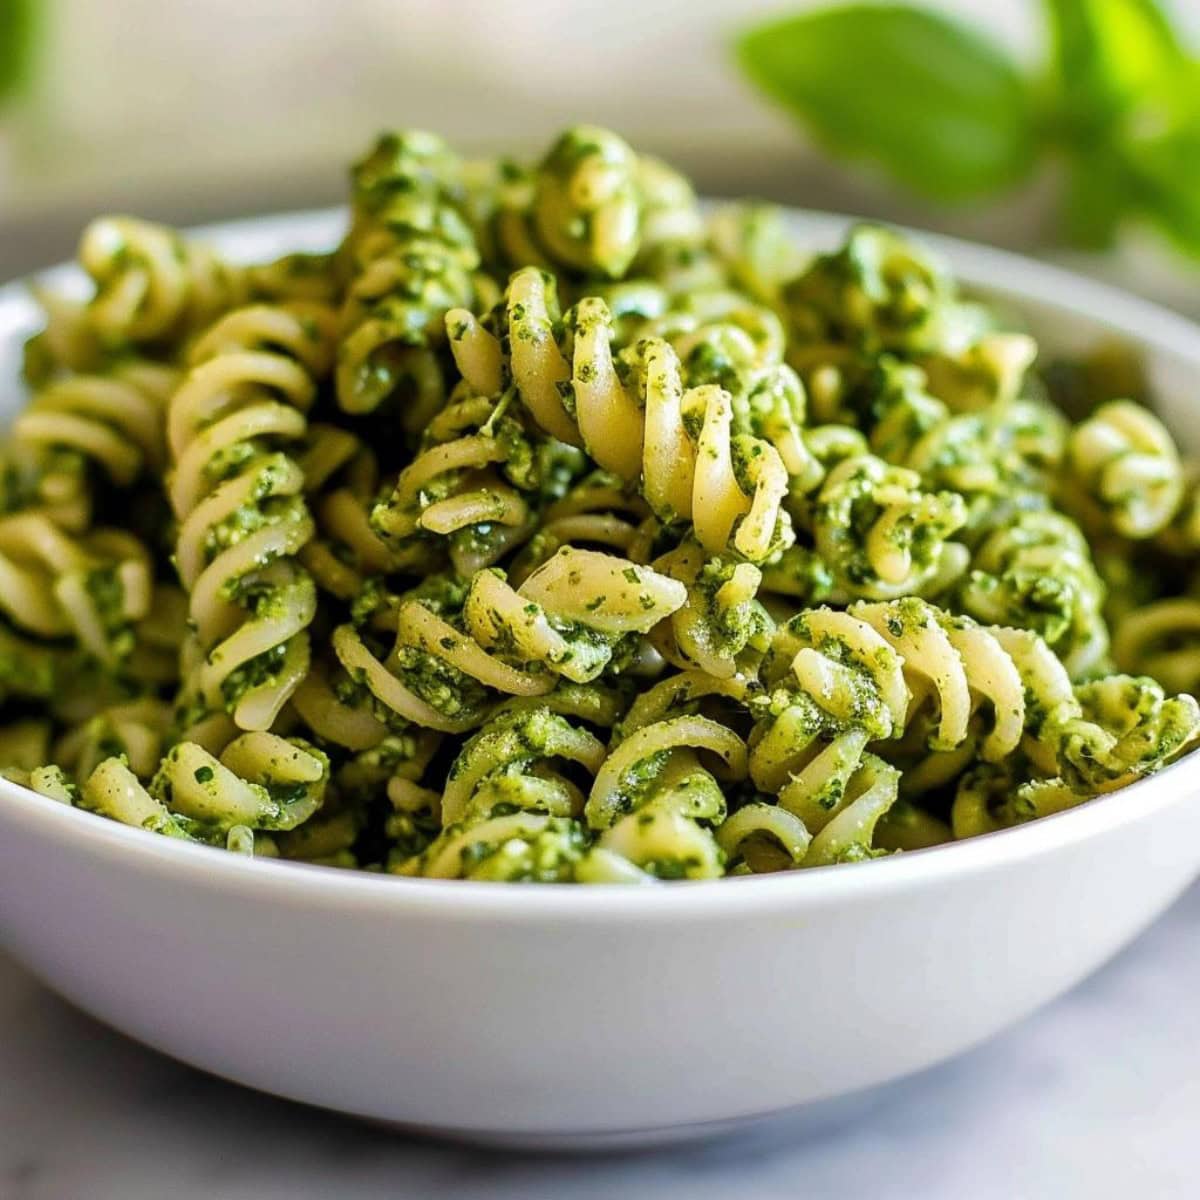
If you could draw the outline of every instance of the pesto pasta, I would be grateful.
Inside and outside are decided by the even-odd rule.
[[[862,225],[831,253],[805,254],[773,207],[746,203],[705,213],[686,178],[602,128],[567,129],[537,162],[466,161],[432,133],[385,134],[351,169],[348,228],[339,245],[264,262],[236,262],[167,228],[121,215],[90,224],[78,252],[90,299],[38,292],[46,323],[25,347],[27,398],[0,451],[0,770],[47,799],[163,835],[254,856],[436,879],[652,884],[861,862],[1011,827],[1120,789],[1185,753],[1200,737],[1200,477],[1140,396],[1115,400],[1087,363],[1043,362],[1032,334],[961,290],[937,257],[895,230]]]

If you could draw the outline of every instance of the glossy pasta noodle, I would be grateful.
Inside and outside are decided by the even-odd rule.
[[[40,796],[159,834],[247,855],[446,880],[653,884],[862,862],[1010,827],[1118,790],[1187,752],[1200,734],[1200,478],[1154,413],[1133,400],[1086,396],[1087,365],[1043,364],[1032,336],[961,291],[937,258],[897,232],[863,225],[830,253],[806,254],[770,205],[733,205],[705,215],[686,178],[606,130],[580,125],[561,134],[538,162],[465,161],[431,133],[385,133],[352,168],[347,233],[322,253],[238,263],[165,227],[118,215],[91,223],[79,248],[89,299],[39,293],[46,325],[26,346],[27,399],[0,456],[0,770]]]

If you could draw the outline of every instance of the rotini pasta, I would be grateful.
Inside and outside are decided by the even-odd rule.
[[[341,252],[349,277],[341,320],[342,333],[337,352],[336,386],[339,405],[350,414],[368,413],[399,394],[406,407],[405,427],[415,433],[436,410],[445,396],[445,381],[438,351],[444,338],[443,316],[452,307],[473,304],[483,283],[475,274],[480,261],[470,226],[461,210],[461,164],[440,139],[426,133],[386,134],[354,169],[354,221]]]
[[[169,228],[129,217],[105,217],[92,222],[84,232],[79,249],[79,261],[97,288],[87,307],[87,322],[105,342],[120,344],[153,343],[183,337],[198,330],[222,312],[248,298],[243,271],[227,263],[207,247],[191,243]]]
[[[989,528],[1016,507],[1041,504],[1065,455],[1066,422],[1049,407],[1023,398],[972,413],[954,414],[944,401],[929,393],[925,371],[886,354],[851,381],[814,379],[812,391],[820,420],[843,422],[863,431],[873,452],[889,463],[916,471],[927,489],[956,491],[966,502],[969,529]]]
[[[948,539],[966,523],[966,506],[960,494],[953,492],[924,493],[916,473],[887,464],[872,456],[855,456],[842,461],[828,473],[813,503],[810,516],[818,552],[830,568],[836,585],[849,596],[881,599],[920,594],[935,580],[935,592],[963,571],[967,552]]]
[[[164,416],[168,398],[179,380],[176,370],[160,364],[134,361],[116,365],[105,375],[71,375],[55,380],[36,392],[14,423],[11,434],[17,446],[31,449],[35,456],[53,451],[74,453],[97,466],[114,486],[129,487],[143,471],[161,471],[164,464]]]
[[[705,214],[686,178],[602,128],[574,126],[535,162],[465,162],[434,134],[386,133],[351,170],[350,225],[337,247],[245,264],[136,218],[101,218],[85,231],[79,255],[91,296],[41,295],[47,326],[25,348],[30,398],[0,449],[0,774],[48,799],[163,835],[255,856],[432,880],[651,884],[855,863],[989,833],[1079,805],[1165,766],[1200,738],[1200,607],[1191,566],[1200,545],[1200,485],[1156,416],[1137,371],[1040,363],[1033,339],[960,290],[944,265],[898,231],[860,226],[832,253],[806,255],[772,206],[742,203]]]
[[[851,230],[843,246],[833,253],[817,256],[807,269],[784,287],[783,302],[793,327],[792,359],[799,368],[826,367],[838,371],[854,366],[861,356],[890,352],[924,367],[936,394],[958,413],[1014,399],[1037,349],[1028,335],[1000,330],[985,306],[962,300],[944,264],[897,233],[870,225]]]
[[[400,874],[509,880],[569,878],[587,843],[578,819],[585,803],[579,787],[552,766],[557,761],[574,764],[593,774],[604,759],[604,747],[590,732],[576,728],[561,716],[544,707],[500,713],[467,742],[449,770],[442,795],[410,787],[393,787],[394,803],[411,806],[414,801],[439,809],[442,831],[419,856],[398,862],[394,868]]]
[[[510,268],[528,265],[610,277],[622,277],[639,250],[643,207],[642,178],[653,187],[658,184],[624,140],[606,129],[579,125],[562,133],[535,169],[527,170],[507,161],[477,171],[468,186],[473,193],[473,208],[484,224],[502,265]],[[659,199],[653,208],[661,210],[671,202],[659,185]],[[669,233],[660,215],[656,228],[660,239]]]
[[[1019,510],[1011,519],[987,534],[974,550],[970,572],[960,583],[955,601],[965,612],[985,623],[1011,625],[1038,632],[1059,655],[1072,677],[1080,678],[1102,667],[1109,648],[1109,636],[1104,615],[1105,588],[1095,568],[1085,536],[1068,517],[1050,510]]]
[[[663,682],[633,705],[596,776],[585,807],[586,822],[599,834],[584,870],[585,881],[594,882],[643,874],[656,878],[704,878],[722,874],[724,855],[713,828],[724,820],[726,813],[724,786],[736,785],[747,778],[748,752],[742,736],[721,721],[689,709],[706,696],[726,694],[739,699],[746,687],[739,681],[722,683],[691,671]]]
[[[1113,646],[1113,658],[1122,670],[1144,672],[1161,681],[1169,690],[1194,694],[1200,693],[1200,602],[1193,595],[1163,598],[1128,613],[1117,622]]]
[[[681,357],[669,340],[645,337],[615,361],[611,349],[611,316],[601,300],[581,300],[568,323],[575,328],[568,358],[553,337],[558,317],[552,281],[539,271],[526,269],[514,274],[507,293],[506,312],[512,383],[533,420],[551,437],[583,447],[598,465],[630,483],[637,483],[651,511],[662,523],[689,522],[700,544],[712,554],[729,548],[751,561],[762,561],[791,542],[790,519],[783,506],[790,478],[781,453],[770,441],[735,430],[733,396],[715,383],[686,388]],[[476,324],[470,328],[472,339],[492,336]],[[474,367],[459,350],[469,380]],[[491,362],[499,359],[490,346],[485,357]],[[467,321],[456,312],[447,319]],[[499,382],[501,371],[485,382]]]
[[[143,787],[126,754],[104,758],[86,778],[80,789],[79,805],[116,820],[172,836],[216,844],[245,853],[263,852],[255,843],[255,830],[288,830],[308,819],[319,809],[328,775],[328,762],[318,749],[268,733],[249,733],[232,740],[218,758],[194,742],[180,741],[168,752],[149,784]]]
[[[1111,531],[1125,538],[1139,540],[1162,531],[1176,514],[1183,494],[1183,471],[1175,445],[1166,429],[1146,408],[1127,401],[1115,401],[1105,404],[1072,431],[1066,451],[1070,484],[1064,492],[1064,500],[1079,512],[1083,522],[1100,533]]]
[[[168,440],[173,463],[167,489],[179,526],[175,563],[187,593],[194,632],[186,645],[181,720],[183,729],[206,728],[202,738],[222,736],[207,730],[227,728],[226,711],[237,729],[266,730],[309,668],[307,628],[315,613],[315,585],[295,558],[315,530],[302,494],[303,473],[283,447],[302,441],[317,381],[328,370],[332,356],[333,313],[327,307],[298,305],[244,307],[219,320],[191,349],[191,368],[169,403]]]
[[[184,342],[226,311],[254,299],[334,301],[342,290],[335,272],[333,254],[296,253],[262,264],[236,264],[169,227],[131,217],[114,216],[95,219],[83,232],[78,251],[78,262],[94,284],[93,295],[85,302],[36,286],[34,292],[46,314],[46,327],[26,343],[24,374],[34,388],[71,374],[108,372],[133,353],[143,357],[173,359]],[[147,376],[128,378],[129,372],[117,372],[137,386],[149,386]]]
[[[767,651],[774,624],[766,608],[757,598],[763,575],[758,567],[729,555],[706,556],[702,546],[690,539],[654,561],[654,568],[687,586],[687,601],[652,631],[651,641],[664,659],[681,669],[700,668],[713,678],[726,678],[754,672]]]
[[[417,455],[400,473],[390,494],[371,509],[370,527],[390,549],[398,567],[438,564],[440,550],[445,550],[459,575],[467,578],[475,571],[492,565],[533,532],[533,514],[525,493],[540,491],[539,465],[534,451],[519,424],[486,397],[476,396],[449,403],[427,426]]]
[[[33,511],[0,518],[0,610],[17,629],[46,640],[72,636],[93,656],[113,671],[133,649],[132,625],[149,614],[152,596],[151,558],[141,541],[124,530],[98,528],[79,538],[63,532],[47,516]]]

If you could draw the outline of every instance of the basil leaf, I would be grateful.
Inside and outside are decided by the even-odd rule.
[[[1156,0],[1044,0],[1053,43],[1053,100],[1059,138],[1068,157],[1069,186],[1063,213],[1067,231],[1079,243],[1104,246],[1110,240],[1122,216],[1136,214],[1152,220],[1178,244],[1193,253],[1200,252],[1200,73]]]
[[[1120,225],[1135,203],[1137,188],[1121,156],[1105,143],[1078,151],[1066,163],[1067,176],[1060,217],[1061,235],[1067,243],[1085,249],[1099,250],[1110,247]]]
[[[36,32],[37,16],[36,12],[37,0],[0,0],[0,103],[15,94],[26,81],[29,66],[32,60]]]
[[[1103,130],[1128,110],[1169,100],[1182,88],[1189,61],[1166,16],[1155,0],[1044,0],[1049,23],[1062,116],[1075,137]]]
[[[1138,189],[1139,207],[1181,250],[1200,257],[1200,119],[1157,137],[1137,141],[1126,147],[1123,154],[1129,172]]]
[[[1023,177],[1032,164],[1036,132],[1029,92],[1019,70],[996,45],[961,23],[921,10],[866,4],[815,12],[764,24],[745,32],[735,44],[740,67],[759,88],[801,120],[829,150],[874,159],[913,190],[941,200],[961,200],[1004,187]]]

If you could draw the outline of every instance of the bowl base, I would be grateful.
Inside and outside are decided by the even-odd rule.
[[[815,1136],[830,1129],[862,1119],[866,1113],[886,1102],[889,1095],[905,1085],[905,1081],[894,1081],[833,1098],[740,1117],[610,1131],[510,1131],[457,1128],[367,1118],[368,1123],[410,1137],[515,1153],[568,1154],[596,1154],[650,1151],[693,1142],[716,1140],[770,1130],[777,1133],[785,1125],[789,1136],[797,1140]]]
[[[562,1154],[601,1154],[653,1150],[690,1142],[728,1137],[770,1118],[769,1116],[739,1119],[606,1132],[515,1132],[463,1129],[372,1119],[369,1123],[408,1137],[513,1153]]]

